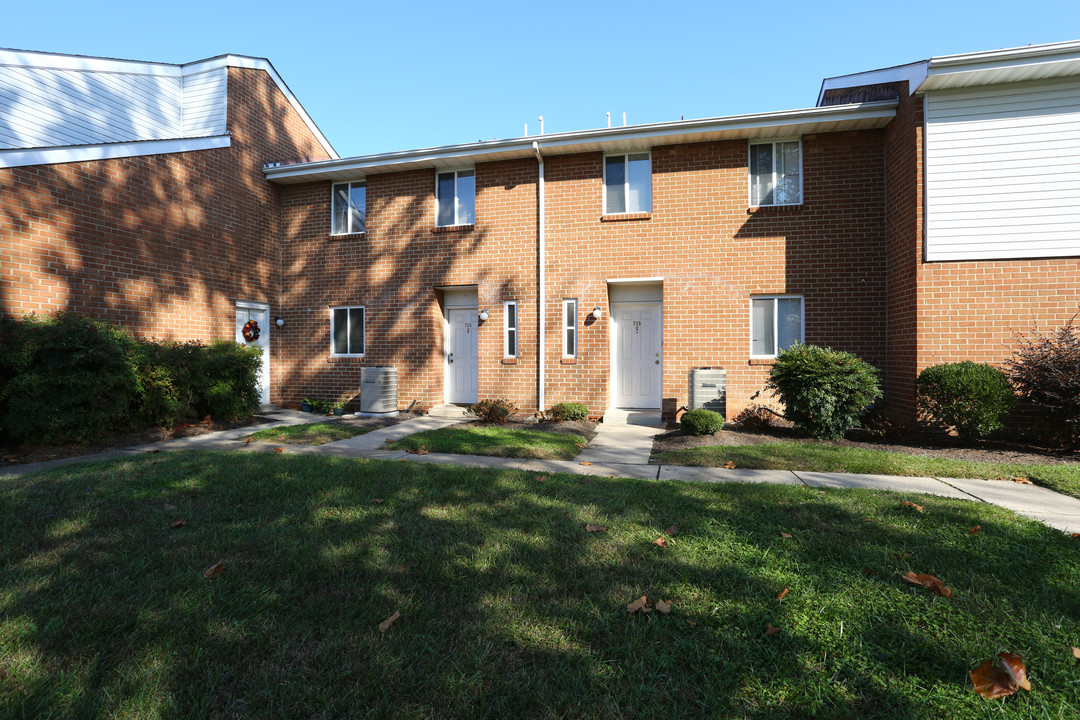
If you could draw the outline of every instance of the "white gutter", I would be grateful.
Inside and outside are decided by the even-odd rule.
[[[538,164],[538,333],[538,411],[543,412],[545,408],[545,315],[546,311],[545,254],[545,203],[544,160],[541,154],[538,141],[534,141],[532,145]]]

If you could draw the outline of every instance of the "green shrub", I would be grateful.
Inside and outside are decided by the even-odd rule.
[[[327,414],[331,413],[333,406],[332,402],[328,400],[316,400],[311,402],[314,413],[323,414]]]
[[[1020,395],[1032,404],[1045,421],[1051,438],[1068,447],[1080,447],[1080,329],[1074,324],[1075,316],[1060,329],[1045,335],[1034,333],[1029,336],[1017,335],[1019,347],[1005,364],[1009,376]]]
[[[517,405],[511,401],[504,399],[485,399],[471,406],[471,410],[477,417],[480,422],[492,424],[500,424],[506,422],[510,415],[517,411]]]
[[[683,433],[690,435],[711,435],[720,431],[724,425],[724,418],[717,412],[702,408],[690,410],[684,413],[680,421],[680,427]]]
[[[849,430],[857,425],[860,417],[881,394],[877,378],[877,369],[853,354],[817,346],[796,344],[778,354],[766,387],[777,392],[785,407],[785,415],[796,427],[814,437],[839,440]]]
[[[1001,371],[989,365],[965,361],[928,367],[918,375],[917,392],[920,411],[933,422],[949,427],[955,427],[961,437],[968,439],[984,436],[1003,427],[1003,418],[1011,409],[1015,400],[1013,389],[1006,375]]]
[[[573,421],[584,421],[588,419],[589,413],[588,406],[582,403],[568,402],[555,404],[548,412],[550,419],[556,422]]]

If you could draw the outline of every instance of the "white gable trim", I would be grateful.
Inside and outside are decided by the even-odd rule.
[[[56,164],[174,153],[229,147],[232,138],[228,135],[211,137],[142,141],[93,145],[24,149],[0,150],[0,168]]]

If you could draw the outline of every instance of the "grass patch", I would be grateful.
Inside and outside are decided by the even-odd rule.
[[[539,483],[534,473],[302,456],[194,452],[141,456],[0,481],[0,717],[53,718],[504,717],[1003,718],[1074,718],[1080,695],[1071,647],[1080,644],[1080,570],[1077,540],[990,505],[925,496],[780,486],[714,485],[552,475]],[[972,693],[966,672],[1004,649],[1023,655],[1034,691],[990,702]],[[899,581],[905,570],[935,574],[956,592],[949,600]],[[625,605],[642,594],[672,602],[671,615],[626,616]],[[683,529],[663,550],[650,543],[674,523]],[[224,558],[222,577],[208,581],[202,571]],[[397,610],[402,617],[384,634],[376,626]],[[899,507],[903,498],[925,506],[922,514]],[[585,523],[605,524],[606,533],[588,534]],[[769,622],[781,631],[766,638]]]
[[[298,425],[290,425],[260,430],[247,436],[255,440],[285,444],[304,445],[320,445],[346,439],[371,432],[376,426],[360,426],[337,423],[316,422]]]
[[[541,459],[573,459],[589,442],[577,434],[505,426],[483,425],[463,425],[426,431],[405,437],[388,446],[389,449],[406,450],[426,449],[430,452]]]
[[[936,457],[925,457],[873,449],[856,448],[814,443],[776,442],[729,446],[704,446],[656,453],[651,460],[656,463],[708,467],[722,467],[727,461],[734,461],[738,467],[758,469],[773,469],[913,476],[928,476],[966,478],[1007,479],[1020,476],[1027,477],[1035,483],[1080,498],[1080,463],[1031,464],[970,461]]]

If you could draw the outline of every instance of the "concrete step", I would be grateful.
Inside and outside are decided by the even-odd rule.
[[[602,424],[613,425],[635,425],[651,427],[665,427],[661,419],[661,410],[655,409],[614,408],[606,411],[603,416]]]
[[[476,417],[468,410],[467,406],[461,405],[447,404],[433,407],[426,414],[431,417],[440,418],[469,419]]]

